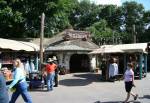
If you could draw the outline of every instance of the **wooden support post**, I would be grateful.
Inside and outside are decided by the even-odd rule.
[[[38,70],[38,53],[36,53],[35,64],[35,69]]]
[[[124,66],[123,70],[124,68],[123,73],[124,73],[127,67],[127,57],[125,53],[124,56]]]
[[[141,81],[142,77],[142,55],[143,57],[142,53],[140,53],[140,57],[139,66],[139,78]]]
[[[147,76],[147,54],[145,54],[144,57],[144,71],[146,74]]]
[[[109,66],[110,64],[109,59],[109,55],[105,54],[106,62],[107,66],[106,75],[106,80],[109,80]]]
[[[43,62],[43,44],[44,30],[44,25],[45,15],[46,14],[42,13],[41,22],[41,26],[40,39],[40,70],[41,70]]]

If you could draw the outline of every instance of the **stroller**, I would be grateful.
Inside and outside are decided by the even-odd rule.
[[[30,73],[29,76],[29,89],[41,88],[43,91],[45,84],[44,86],[44,81],[42,75],[40,73],[34,72],[36,73]]]

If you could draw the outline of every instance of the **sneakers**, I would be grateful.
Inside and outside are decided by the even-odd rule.
[[[137,100],[138,96],[138,94],[136,94],[136,97],[135,95],[134,100]]]

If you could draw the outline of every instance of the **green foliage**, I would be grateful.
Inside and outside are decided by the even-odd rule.
[[[14,1],[10,2],[6,0],[1,0],[0,3],[0,36],[3,37],[17,37],[15,36],[21,37],[21,35],[19,35],[19,33],[25,31],[22,28],[24,20],[26,19],[24,18],[22,13],[18,10],[17,9],[15,10],[14,6],[16,1],[12,0]]]
[[[145,23],[150,23],[150,11],[148,11],[144,12],[144,14],[143,19]]]
[[[118,43],[130,43],[132,42],[133,34],[133,25],[135,25],[136,29],[137,41],[140,42],[149,41],[149,29],[145,31],[144,25],[148,25],[150,22],[150,11],[144,11],[144,6],[135,2],[126,2],[120,7],[118,7],[114,5],[97,5],[90,2],[90,0],[76,0],[0,0],[0,37],[8,38],[23,37],[39,37],[40,31],[41,14],[44,12],[46,16],[45,21],[45,37],[50,37],[62,31],[68,27],[71,26],[76,30],[87,30],[91,32],[94,39],[97,44],[99,41],[104,42],[108,44],[113,42]],[[124,27],[121,29],[119,28]]]
[[[103,6],[102,11],[99,15],[101,18],[107,20],[108,24],[109,27],[113,29],[120,29],[118,28],[121,24],[121,20],[120,22],[122,12],[121,9],[114,5],[105,5],[107,6]]]
[[[131,34],[133,29],[133,25],[136,25],[136,30],[139,30],[140,27],[142,30],[143,24],[143,20],[142,22],[144,12],[144,8],[142,4],[137,4],[139,3],[132,1],[134,2],[127,2],[123,3],[122,8],[123,12],[123,16],[125,17],[124,23],[126,26],[126,31]]]
[[[99,16],[98,15],[101,10],[100,10],[99,6],[95,5],[96,4],[92,4],[87,0],[82,0],[76,7],[72,13],[71,13],[69,18],[70,20],[70,24],[75,28],[73,29],[83,30],[88,27],[90,26],[99,20]]]
[[[45,36],[49,36],[48,37],[64,29],[69,25],[70,25],[69,22],[68,16],[74,7],[77,1],[75,0],[50,0],[52,1],[44,0],[13,0],[9,1],[5,0],[0,0],[0,34],[1,32],[0,36],[3,37],[7,38],[8,37],[39,37],[40,27],[40,17],[43,12],[44,12],[46,16],[45,21]]]
[[[100,45],[99,43],[100,41],[102,45],[103,44],[107,42],[107,43],[112,41],[110,40],[112,37],[113,31],[108,27],[107,26],[107,21],[103,19],[104,20],[100,20],[100,21],[95,23],[91,26],[88,28],[86,29],[89,31],[93,34],[92,38],[94,39],[95,43]]]

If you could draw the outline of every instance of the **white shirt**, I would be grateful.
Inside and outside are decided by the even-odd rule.
[[[118,65],[115,63],[113,63],[109,65],[109,77],[112,77],[118,74]]]
[[[125,75],[124,79],[126,82],[130,81],[134,81],[133,80],[134,73],[132,69],[127,69],[125,73]]]
[[[31,73],[31,69],[30,66],[29,61],[27,61],[24,66],[25,68],[25,72],[26,70],[27,74]]]

